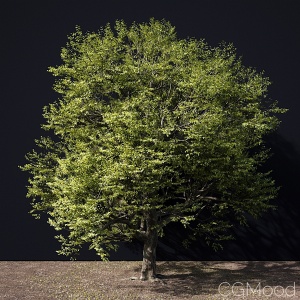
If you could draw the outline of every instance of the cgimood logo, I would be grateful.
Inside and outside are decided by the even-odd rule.
[[[223,282],[219,284],[218,291],[221,296],[229,298],[235,296],[245,297],[252,296],[267,297],[290,298],[295,297],[296,293],[296,286],[295,282],[288,286],[284,287],[280,285],[275,286],[271,286],[267,285],[264,286],[259,282],[256,286],[247,282],[245,283],[239,282],[235,282],[231,284],[228,282]]]

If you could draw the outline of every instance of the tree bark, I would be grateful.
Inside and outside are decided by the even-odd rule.
[[[147,215],[145,219],[147,228],[146,229],[146,236],[144,241],[143,254],[143,259],[140,279],[142,280],[155,279],[156,277],[156,250],[158,238],[157,225],[157,215],[155,211],[151,211]]]

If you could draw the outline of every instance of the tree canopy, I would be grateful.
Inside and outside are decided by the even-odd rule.
[[[53,89],[61,95],[58,100],[44,108],[45,123],[41,126],[48,134],[36,141],[38,148],[27,155],[28,163],[22,168],[31,174],[28,189],[28,197],[32,198],[32,214],[38,217],[43,211],[48,214],[49,224],[61,233],[57,237],[62,244],[59,254],[74,255],[86,242],[105,260],[110,249],[115,249],[118,241],[138,239],[144,242],[144,267],[141,277],[146,278],[148,268],[153,268],[151,275],[155,276],[155,251],[158,236],[163,235],[163,229],[169,222],[181,222],[187,229],[190,237],[195,238],[199,235],[214,245],[227,236],[226,231],[234,220],[245,223],[245,213],[256,216],[270,208],[270,200],[276,196],[277,190],[269,172],[263,172],[260,167],[270,154],[264,146],[264,137],[279,126],[277,114],[285,111],[267,97],[269,79],[254,69],[243,65],[232,45],[223,43],[213,48],[203,40],[178,38],[174,28],[169,22],[153,20],[147,23],[127,25],[122,21],[117,21],[113,27],[108,25],[97,32],[83,33],[79,27],[69,37],[68,43],[61,51],[62,64],[48,70],[57,78]]]

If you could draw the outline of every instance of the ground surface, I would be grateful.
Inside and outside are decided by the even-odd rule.
[[[158,272],[163,275],[158,282],[142,282],[131,278],[139,276],[141,263],[132,261],[112,262],[100,262],[32,261],[21,262],[15,261],[10,262],[0,261],[0,299],[143,299],[229,299],[300,299],[300,262],[185,262],[158,262]]]

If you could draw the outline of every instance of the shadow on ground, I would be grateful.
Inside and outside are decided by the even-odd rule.
[[[203,262],[180,262],[169,261],[158,263],[158,270],[162,273],[162,277],[161,281],[151,285],[150,288],[157,293],[172,297],[173,296],[185,298],[186,297],[213,295],[221,296],[220,293],[228,294],[232,285],[239,282],[235,295],[241,294],[242,290],[248,288],[250,294],[251,290],[262,289],[268,285],[273,288],[277,286],[283,287],[291,295],[295,283],[296,290],[298,295],[300,291],[300,262],[231,262],[216,262],[211,261]],[[278,293],[284,291],[277,288]],[[272,291],[269,289],[266,293]],[[135,271],[139,271],[137,268]]]

